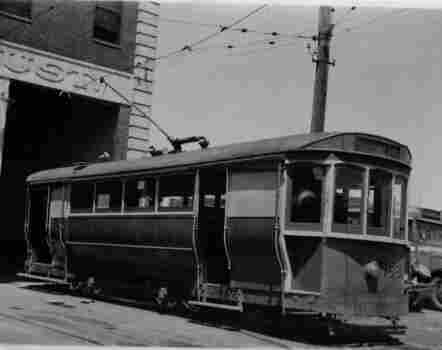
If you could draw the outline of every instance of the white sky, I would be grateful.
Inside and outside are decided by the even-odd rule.
[[[411,186],[411,203],[442,210],[442,162],[438,160],[442,147],[442,9],[442,1],[367,1],[334,1],[334,18],[338,23],[332,43],[331,54],[337,65],[330,70],[325,130],[330,131],[358,131],[383,135],[408,145],[413,153],[414,163]],[[314,66],[308,53],[305,40],[281,40],[272,49],[264,42],[237,51],[212,47],[226,44],[243,45],[270,37],[262,34],[233,32],[229,31],[201,45],[210,49],[167,59],[159,62],[155,75],[153,107],[153,118],[174,137],[205,135],[213,145],[309,132],[313,92]],[[165,21],[175,19],[208,24],[229,24],[264,3],[256,1],[161,1],[160,37],[158,51],[159,57],[214,32],[216,28]],[[265,32],[271,32],[316,34],[319,1],[290,1],[267,1],[268,6],[238,26]],[[152,130],[152,144],[161,147],[167,145],[163,137]],[[346,11],[354,4],[357,8],[346,15]],[[400,13],[402,7],[411,9]],[[372,7],[380,4],[388,7]]]

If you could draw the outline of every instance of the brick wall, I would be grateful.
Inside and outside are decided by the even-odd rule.
[[[95,1],[32,1],[32,19],[28,20],[11,16],[0,12],[0,38],[12,42],[73,58],[132,73],[134,56],[137,7],[137,1],[126,1],[122,2],[121,40],[119,45],[112,46],[103,44],[93,38],[93,28],[95,9]],[[47,12],[51,5],[55,5],[52,11]]]

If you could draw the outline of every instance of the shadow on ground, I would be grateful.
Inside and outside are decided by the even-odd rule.
[[[106,296],[99,296],[92,299],[70,290],[67,286],[42,283],[31,283],[21,287],[53,295],[69,295],[83,297],[86,304],[98,300],[125,306],[178,316],[187,318],[189,322],[197,324],[226,329],[239,332],[252,332],[251,336],[257,336],[263,335],[276,339],[300,342],[312,345],[345,346],[396,346],[404,344],[396,337],[406,331],[403,327],[394,330],[387,320],[379,320],[378,324],[373,325],[344,323],[338,322],[332,327],[322,319],[318,318],[302,316],[286,318],[282,321],[275,317],[271,319],[267,313],[237,313],[229,311],[207,310],[192,311],[183,307],[179,309],[164,311],[152,302],[147,301],[143,302]]]
[[[253,315],[248,317],[244,315],[239,319],[231,314],[217,312],[216,315],[212,312],[205,312],[196,313],[191,319],[191,322],[218,327],[229,327],[233,329],[249,331],[260,334],[279,339],[305,343],[312,345],[345,346],[376,346],[380,345],[389,346],[395,346],[403,344],[396,336],[405,332],[403,328],[394,330],[386,321],[380,321],[380,325],[359,325],[348,323],[335,322],[332,326],[323,319],[312,316],[293,316],[289,318],[282,319],[269,319],[264,313],[260,316]]]

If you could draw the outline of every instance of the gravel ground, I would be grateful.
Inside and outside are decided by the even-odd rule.
[[[161,346],[176,347],[272,347],[320,349],[318,348],[388,349],[418,350],[423,349],[442,349],[442,312],[428,310],[410,314],[401,321],[406,328],[405,334],[392,334],[386,329],[389,323],[384,320],[366,320],[350,327],[346,327],[335,336],[329,337],[323,328],[314,323],[301,321],[289,330],[281,331],[268,322],[261,328],[255,326],[264,322],[249,323],[239,329],[232,320],[235,315],[229,314],[213,316],[213,313],[200,314],[196,317],[190,317],[161,314],[152,309],[132,306],[126,304],[91,300],[66,294],[56,288],[39,283],[4,279],[0,284],[0,344],[73,345]]]

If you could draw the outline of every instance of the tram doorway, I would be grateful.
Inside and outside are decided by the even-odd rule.
[[[205,282],[213,283],[226,284],[229,280],[228,261],[226,253],[224,232],[225,212],[226,176],[225,171],[204,170],[200,174],[199,205],[199,218],[198,241],[199,253],[203,269],[203,278]]]
[[[3,141],[0,183],[2,222],[2,232],[0,236],[1,256],[11,256],[16,261],[15,265],[23,263],[25,254],[24,226],[25,180],[30,173],[45,169],[69,165],[78,162],[96,161],[102,152],[109,152],[115,159],[115,147],[121,113],[119,105],[91,99],[74,94],[62,93],[57,90],[12,80],[9,89],[9,97]],[[8,257],[8,263],[12,260]]]
[[[31,246],[35,254],[35,260],[41,263],[49,264],[51,261],[51,256],[48,244],[47,243],[47,217],[48,195],[48,190],[46,185],[41,187],[36,187],[30,191],[29,225],[28,237]]]

